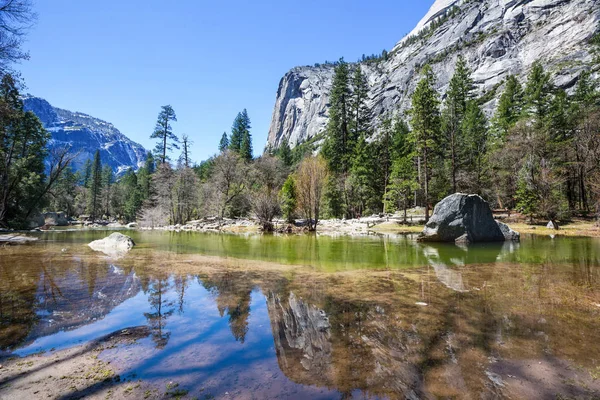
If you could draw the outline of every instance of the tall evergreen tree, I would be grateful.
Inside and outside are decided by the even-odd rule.
[[[89,187],[90,180],[92,175],[92,170],[93,166],[92,159],[88,158],[85,162],[83,168],[83,178],[82,183],[84,187]]]
[[[102,189],[101,193],[102,201],[102,211],[105,215],[110,216],[111,214],[111,204],[113,193],[113,186],[115,182],[114,174],[112,168],[108,165],[104,165],[102,169],[102,179],[101,183]]]
[[[284,138],[279,148],[277,153],[280,158],[285,166],[287,167],[291,167],[293,163],[293,158],[291,149],[288,142],[287,138]]]
[[[422,163],[423,174],[422,185],[424,194],[425,208],[425,220],[429,221],[429,203],[430,199],[429,186],[431,178],[431,167],[434,155],[434,150],[438,147],[441,133],[441,121],[439,107],[439,97],[437,91],[435,90],[436,78],[430,66],[426,65],[423,69],[422,74],[422,78],[417,85],[412,97],[412,105],[410,111],[412,130],[417,153]]]
[[[242,143],[245,137],[249,136],[251,127],[250,124],[250,120],[246,109],[245,109],[237,115],[233,123],[231,136],[229,142],[229,149],[236,152],[240,154],[242,150]]]
[[[253,158],[253,151],[251,134],[250,134],[249,130],[246,130],[243,135],[241,144],[240,149],[240,154],[242,158],[246,161],[251,161]]]
[[[476,193],[483,193],[482,179],[484,175],[485,159],[488,149],[488,134],[487,119],[478,102],[475,99],[468,101],[462,123],[461,129],[463,133],[463,159],[467,180],[463,185],[467,189],[471,192]]]
[[[229,146],[229,140],[228,136],[226,132],[223,132],[223,134],[220,140],[219,145],[219,152],[224,152]]]
[[[177,121],[175,112],[170,105],[167,105],[162,107],[161,111],[158,116],[155,129],[150,138],[159,140],[154,151],[158,158],[160,163],[163,164],[167,162],[169,158],[167,153],[173,149],[179,149],[178,142],[179,144],[179,139],[173,132],[171,122]]]
[[[349,129],[349,141],[351,144],[356,142],[361,134],[366,134],[367,127],[369,119],[369,111],[366,105],[366,101],[368,98],[368,84],[366,76],[362,71],[360,65],[355,65],[351,83],[352,91],[351,97],[349,101],[350,110]]]
[[[443,127],[445,136],[446,148],[446,156],[450,163],[451,180],[453,193],[457,192],[457,177],[459,170],[464,162],[462,149],[464,140],[462,128],[468,102],[472,99],[474,87],[470,71],[463,57],[459,55],[456,65],[454,74],[450,81],[446,97],[443,115]]]
[[[353,147],[350,140],[349,129],[350,107],[349,105],[351,94],[349,82],[349,69],[347,63],[341,58],[335,67],[333,82],[330,94],[330,98],[329,121],[326,129],[327,133],[327,137],[322,150],[324,156],[328,162],[330,170],[336,173],[348,173]]]
[[[97,219],[101,210],[101,201],[102,179],[102,166],[100,154],[99,150],[95,151],[94,159],[92,165],[92,169],[91,176],[88,187],[89,191],[88,202],[88,211],[92,219],[93,220]]]
[[[550,105],[551,97],[554,88],[552,83],[550,74],[545,71],[540,61],[536,61],[533,65],[528,77],[525,89],[525,103],[527,114],[535,118],[537,123],[540,124],[544,123],[547,116]]]
[[[509,75],[506,80],[504,91],[500,97],[496,112],[495,112],[492,123],[496,141],[499,145],[503,143],[508,135],[509,129],[513,127],[523,115],[523,109],[524,95],[522,87],[518,80],[514,75]]]
[[[589,71],[583,71],[580,75],[577,84],[575,92],[574,99],[582,109],[587,110],[591,107],[597,105],[600,95],[597,89],[597,82],[594,82]]]

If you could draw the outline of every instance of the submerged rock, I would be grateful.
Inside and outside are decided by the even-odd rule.
[[[433,214],[419,238],[420,241],[429,242],[451,242],[464,243],[487,242],[498,242],[508,240],[518,240],[519,235],[507,226],[502,226],[494,220],[493,215],[488,203],[478,195],[470,195],[459,193],[446,197],[435,206]]]
[[[102,252],[107,255],[116,257],[124,255],[135,246],[135,242],[133,241],[131,237],[124,235],[120,233],[113,233],[106,238],[99,240],[93,241],[88,245],[92,250]]]
[[[7,234],[9,235],[0,235],[0,244],[26,244],[37,241],[39,239],[37,238],[19,235],[13,235]]]

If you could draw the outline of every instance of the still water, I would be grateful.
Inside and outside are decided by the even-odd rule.
[[[35,245],[0,248],[0,356],[22,356],[68,348],[122,329],[145,326],[149,334],[134,344],[105,349],[100,358],[121,367],[121,379],[132,377],[162,387],[173,381],[192,398],[481,398],[516,397],[555,398],[559,395],[586,398],[597,396],[600,373],[600,239],[527,236],[521,242],[464,247],[416,244],[414,236],[325,237],[321,236],[275,236],[145,232],[130,232],[138,246],[123,258],[115,260],[89,250],[85,244],[109,234],[105,231],[46,232]]]

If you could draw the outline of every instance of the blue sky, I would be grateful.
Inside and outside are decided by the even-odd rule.
[[[223,130],[228,132],[237,113],[246,107],[251,118],[255,155],[260,154],[265,145],[279,80],[291,67],[343,58],[353,62],[362,55],[388,50],[417,24],[434,1],[382,0],[281,1],[129,0],[111,0],[100,2],[73,0],[37,0],[35,6],[39,20],[30,33],[25,47],[32,58],[18,66],[30,93],[44,98],[57,107],[83,112],[110,122],[130,138],[150,149],[155,145],[150,138],[161,105],[172,104],[179,121],[173,124],[176,135],[188,134],[194,142],[192,157],[199,162],[215,153]]]

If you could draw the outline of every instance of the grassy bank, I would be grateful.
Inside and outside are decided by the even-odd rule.
[[[591,237],[600,237],[600,228],[593,222],[580,220],[565,225],[561,225],[559,230],[550,229],[543,225],[533,225],[522,222],[509,223],[510,227],[518,232],[525,234],[567,236],[576,237],[574,236]],[[382,223],[371,228],[372,231],[380,233],[406,234],[411,233],[421,233],[423,229],[423,225],[403,225],[393,222]]]

